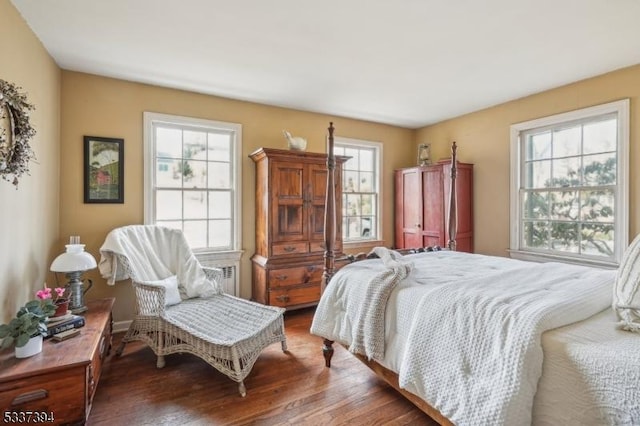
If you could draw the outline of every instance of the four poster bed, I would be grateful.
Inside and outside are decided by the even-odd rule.
[[[325,223],[326,250],[323,294],[314,316],[311,332],[323,338],[325,365],[330,367],[334,341],[344,346],[383,379],[440,424],[532,425],[640,424],[640,336],[617,329],[618,319],[610,306],[616,271],[553,263],[542,264],[455,251],[456,225],[456,145],[452,146],[451,189],[447,249],[431,248],[398,252],[378,247],[368,256],[351,257],[352,262],[334,273],[335,221],[339,214],[335,213],[333,123],[329,126],[327,193]]]

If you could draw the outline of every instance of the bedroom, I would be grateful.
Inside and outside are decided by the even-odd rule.
[[[31,176],[24,176],[17,191],[5,181],[0,188],[2,206],[12,206],[0,210],[0,269],[4,272],[0,280],[0,305],[5,316],[16,310],[45,281],[54,280],[48,271],[51,262],[62,250],[70,235],[80,235],[88,250],[96,256],[107,232],[116,226],[143,221],[142,116],[143,111],[160,111],[186,116],[243,123],[243,144],[242,167],[248,176],[243,179],[242,218],[243,224],[240,296],[251,297],[251,255],[255,249],[253,230],[254,217],[253,164],[247,155],[262,146],[287,148],[281,132],[284,128],[309,139],[308,151],[324,152],[324,132],[330,118],[335,120],[339,135],[366,140],[379,141],[384,144],[383,185],[382,239],[387,246],[393,243],[392,170],[414,164],[418,143],[432,143],[432,155],[435,159],[447,157],[450,142],[455,139],[461,148],[460,160],[475,164],[475,251],[503,257],[509,244],[509,163],[508,129],[511,124],[624,98],[631,99],[630,164],[636,164],[640,154],[637,126],[640,112],[635,106],[640,95],[640,66],[631,66],[600,75],[433,125],[415,128],[395,126],[240,101],[153,86],[60,69],[10,2],[5,0],[1,2],[0,50],[12,59],[0,62],[2,78],[22,85],[37,108],[32,115],[39,128],[34,144],[38,162],[31,165]],[[125,140],[125,204],[95,205],[82,203],[82,135],[117,136]],[[125,286],[107,287],[95,270],[86,275],[97,283],[87,298],[115,297],[114,320],[118,322],[127,320],[131,314],[131,290]],[[629,236],[635,236],[640,230],[638,215],[638,192],[640,177],[635,169],[630,170]],[[407,149],[393,149],[405,145]]]

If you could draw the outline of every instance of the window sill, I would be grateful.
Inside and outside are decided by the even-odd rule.
[[[379,246],[383,246],[385,242],[382,240],[360,240],[356,241],[348,241],[350,242],[343,241],[343,248],[350,251],[355,250],[367,248],[371,248]]]
[[[198,260],[202,263],[204,261],[214,261],[218,262],[223,261],[238,262],[241,258],[244,252],[243,250],[216,251],[208,249],[202,249],[194,251],[194,254]]]
[[[508,251],[511,258],[528,261],[541,262],[557,262],[608,269],[617,269],[619,265],[616,261],[579,258],[573,258],[547,253],[541,253],[518,250],[511,249],[506,251]]]

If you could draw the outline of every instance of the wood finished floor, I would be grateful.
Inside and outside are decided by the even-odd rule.
[[[377,377],[342,347],[336,347],[331,369],[325,368],[321,353],[321,340],[309,333],[313,309],[286,313],[285,326],[289,352],[283,353],[279,344],[272,345],[263,352],[246,381],[247,395],[244,399],[238,395],[237,384],[198,358],[188,354],[177,354],[166,357],[166,367],[158,370],[155,365],[156,358],[151,350],[138,342],[128,344],[121,358],[114,354],[122,334],[115,335],[113,348],[105,364],[87,425],[427,425],[432,426],[437,424]]]

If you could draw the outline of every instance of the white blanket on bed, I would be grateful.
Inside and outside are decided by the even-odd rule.
[[[514,425],[531,423],[531,409],[542,362],[540,335],[545,330],[584,319],[604,309],[609,304],[614,272],[559,264],[539,264],[461,253],[445,252],[410,256],[416,268],[400,286],[391,300],[409,295],[420,305],[416,311],[425,314],[403,322],[410,324],[410,330],[386,330],[387,339],[392,339],[401,334],[408,336],[399,356],[403,361],[398,367],[401,386],[420,396],[457,424]],[[350,310],[361,296],[342,299],[343,295],[355,296],[358,291],[349,288],[348,269],[342,268],[327,288],[318,307],[311,331],[325,338],[349,344],[354,333]],[[374,275],[378,266],[366,260],[362,266],[350,265],[351,273],[364,274],[371,267]],[[453,275],[444,273],[448,267]],[[398,312],[399,319],[405,313]]]
[[[108,284],[112,285],[117,281],[129,278],[125,270],[118,265],[114,254],[122,255],[127,258],[138,279],[144,281],[157,281],[176,275],[182,298],[207,297],[221,293],[220,285],[209,280],[203,270],[199,262],[192,252],[181,231],[160,226],[146,225],[132,225],[114,229],[109,233],[100,249],[101,258],[98,266],[102,276],[106,279]]]

